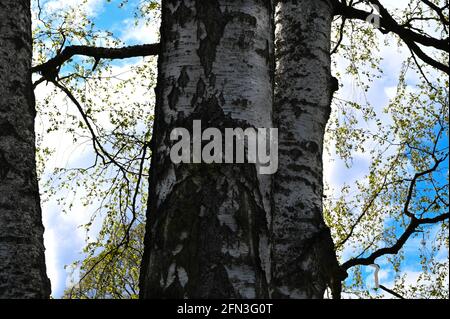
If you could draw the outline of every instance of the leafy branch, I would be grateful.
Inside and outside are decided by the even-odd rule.
[[[442,63],[433,58],[422,50],[419,45],[435,48],[436,49],[448,53],[450,50],[449,37],[441,39],[417,32],[405,25],[400,25],[383,5],[377,0],[369,0],[368,2],[378,7],[381,15],[379,18],[380,24],[379,29],[383,34],[392,33],[396,34],[408,47],[413,53],[423,61],[431,66],[448,74],[450,74],[450,70],[449,66]],[[332,2],[335,10],[335,14],[343,17],[347,19],[354,19],[366,21],[373,13],[362,10],[346,3],[346,1],[333,0]],[[443,9],[439,9],[441,13]]]

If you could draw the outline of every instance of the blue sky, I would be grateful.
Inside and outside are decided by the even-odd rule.
[[[83,195],[81,191],[74,199],[73,213],[65,214],[61,213],[61,209],[54,200],[42,203],[44,224],[46,228],[45,239],[47,266],[47,270],[52,283],[52,296],[56,298],[61,297],[66,286],[70,284],[68,272],[64,267],[81,258],[86,236],[85,231],[78,226],[87,222],[92,210],[79,204],[77,198]],[[158,20],[147,26],[141,21],[135,26],[133,16],[133,9],[137,4],[138,0],[132,0],[123,8],[119,9],[117,5],[120,1],[88,0],[41,0],[41,4],[49,10],[63,10],[69,6],[73,6],[85,11],[96,24],[99,29],[111,31],[127,45],[143,43],[152,43],[157,40]],[[383,78],[375,82],[368,94],[368,98],[377,110],[383,108],[395,94],[398,72],[407,53],[404,49],[399,51],[396,46],[383,46],[380,54],[385,58],[381,68],[388,70]],[[87,163],[92,157],[92,152],[88,144],[80,145],[74,144],[70,137],[61,132],[57,132],[47,137],[45,143],[55,148],[55,153],[48,162],[47,173],[54,167],[79,166]],[[344,163],[334,155],[324,155],[325,179],[331,186],[339,186],[344,182],[351,183],[362,178],[368,172],[370,158],[368,154],[360,153],[355,154],[352,169],[347,169]],[[405,265],[405,271],[410,273],[413,279],[420,269],[417,257],[418,240],[412,240],[405,248],[408,261]],[[344,78],[344,87],[339,93],[339,97],[355,100],[359,100],[361,94],[353,81],[349,78]],[[140,59],[131,59],[113,63],[115,67],[113,71],[117,74],[128,69],[132,65],[139,63]],[[380,278],[382,285],[393,281],[394,272],[388,267],[384,267],[380,273]],[[50,91],[50,87],[40,86],[36,92],[37,99],[43,99]],[[366,268],[365,273],[369,287],[373,283],[372,268]],[[68,109],[69,104],[60,94],[54,98]],[[396,1],[396,5],[400,7],[406,5],[408,0]],[[44,123],[37,120],[37,131],[42,130]],[[385,265],[385,260],[379,260],[380,265]],[[136,98],[140,98],[141,94],[135,94]]]
[[[88,222],[89,218],[93,211],[90,207],[85,207],[80,203],[80,199],[83,195],[81,188],[76,195],[67,193],[74,205],[70,214],[63,214],[54,197],[48,201],[42,201],[43,221],[46,229],[44,237],[46,249],[46,255],[47,271],[52,283],[52,296],[56,298],[61,297],[65,288],[71,284],[69,278],[70,268],[64,267],[83,257],[82,250],[86,243],[86,232],[79,226]],[[71,7],[77,8],[88,14],[89,18],[95,22],[96,28],[110,31],[127,45],[143,43],[152,43],[157,40],[158,20],[148,26],[141,20],[136,26],[133,14],[139,1],[133,0],[122,8],[118,8],[119,1],[108,2],[103,0],[40,0],[41,7],[50,12],[60,12]],[[55,167],[82,167],[89,166],[93,161],[94,156],[88,143],[73,143],[72,136],[61,130],[46,135],[42,145],[52,147],[56,151],[46,164],[46,168],[43,180],[47,179]],[[114,61],[111,73],[115,75],[122,74],[122,79],[132,75],[128,73],[131,66],[138,64],[142,58]],[[54,98],[55,104],[73,115],[73,107],[62,94],[57,94]],[[51,85],[40,85],[36,91],[36,99],[41,102],[53,89]],[[38,116],[36,123],[36,130],[38,134],[44,135],[47,119]],[[148,92],[138,92],[134,94],[127,92],[120,92],[116,98],[129,95],[129,103],[134,97],[137,102],[141,98]],[[107,126],[111,124],[106,117],[100,124]],[[100,226],[98,222],[93,228],[93,235]],[[35,24],[39,23],[34,19]]]

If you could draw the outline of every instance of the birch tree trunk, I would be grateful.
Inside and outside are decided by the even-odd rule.
[[[34,128],[35,106],[34,94],[31,81],[31,69],[32,49],[30,1],[0,0],[0,7],[0,298],[48,298],[50,293],[50,283],[47,277],[44,254],[43,237],[44,230],[41,219],[41,212],[35,162],[35,141]]]
[[[145,249],[141,272],[140,289],[141,298],[268,298],[270,267],[268,236],[271,209],[270,204],[271,176],[258,175],[254,164],[173,164],[169,158],[171,129],[182,126],[192,132],[193,120],[202,120],[202,128],[215,127],[224,132],[224,128],[272,127],[272,30],[270,1],[252,0],[164,0],[162,6],[161,48],[158,65],[157,98],[152,146],[152,169]]]
[[[287,0],[277,2],[275,10],[275,91],[274,112],[275,124],[279,129],[279,168],[274,180],[273,251],[273,298],[323,298],[326,286],[331,286],[335,297],[339,297],[340,285],[339,270],[330,233],[323,220],[322,211],[323,181],[322,170],[322,152],[325,127],[330,114],[330,105],[333,93],[337,88],[337,84],[330,71],[330,38],[333,10],[329,0]]]

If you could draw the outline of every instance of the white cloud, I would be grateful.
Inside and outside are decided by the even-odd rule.
[[[44,241],[46,249],[46,257],[47,273],[51,281],[52,289],[52,296],[55,298],[60,298],[65,290],[69,274],[64,267],[82,257],[82,249],[85,244],[86,234],[84,229],[78,226],[88,222],[92,212],[80,205],[80,201],[75,199],[75,203],[72,210],[75,213],[64,214],[54,199],[50,201],[42,204],[43,216],[43,222],[45,226]],[[94,225],[97,229],[99,225]]]
[[[46,261],[47,273],[48,277],[51,279],[52,293],[54,293],[55,288],[60,287],[61,276],[60,276],[58,255],[57,253],[58,249],[57,245],[58,241],[57,235],[55,233],[55,229],[51,225],[47,219],[49,214],[43,214],[43,223],[47,226],[44,233],[44,241]]]
[[[101,11],[105,2],[104,0],[49,0],[51,1],[44,2],[41,6],[50,12],[55,12],[68,9],[69,8],[76,8],[85,12],[89,17],[93,17],[99,14]]]
[[[122,32],[120,37],[122,41],[127,42],[133,41],[141,44],[145,44],[154,43],[158,41],[158,37],[159,23],[155,18],[152,22],[148,24],[141,20],[136,25],[134,19],[125,19],[122,23],[121,28]]]
[[[391,99],[395,98],[395,97],[397,94],[397,86],[388,86],[384,88],[385,93],[388,98]]]
[[[381,1],[382,5],[386,7],[388,9],[398,10],[402,10],[406,8],[410,4],[410,0],[401,0],[391,1],[383,0],[385,1]]]

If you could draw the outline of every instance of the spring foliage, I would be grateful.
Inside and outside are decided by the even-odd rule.
[[[333,101],[331,118],[327,127],[325,165],[326,169],[325,220],[331,229],[339,258],[344,266],[350,259],[367,257],[380,248],[392,246],[408,227],[412,216],[419,218],[433,218],[448,211],[448,76],[417,59],[397,36],[380,32],[371,24],[364,21],[343,19],[337,16],[333,25],[333,72],[342,86]],[[150,153],[148,149],[153,121],[154,87],[156,83],[156,57],[133,58],[126,62],[77,56],[63,64],[53,82],[35,76],[38,114],[38,163],[43,201],[56,199],[63,215],[73,216],[80,207],[90,213],[90,221],[82,226],[86,231],[86,244],[81,259],[68,266],[73,272],[73,283],[65,292],[65,298],[137,298],[139,270],[142,255]],[[448,298],[448,248],[448,219],[437,223],[420,225],[397,253],[376,259],[389,280],[386,285],[404,297]],[[34,65],[42,64],[69,45],[118,47],[130,44],[96,19],[91,0],[82,0],[69,2],[40,0],[33,3],[33,27]],[[391,12],[398,23],[440,37],[448,37],[448,25],[441,23],[441,17],[422,1],[413,0],[406,7]],[[156,34],[160,8],[157,1],[126,1],[104,1],[101,14],[123,10],[132,26],[146,26],[149,32]],[[372,288],[370,273],[366,266],[357,265],[350,267],[344,290],[348,297],[375,298],[387,296]],[[67,135],[73,151],[65,162],[60,161],[52,165],[58,150],[50,141]],[[448,52],[430,52],[434,58],[444,64],[448,62]],[[376,92],[387,87],[388,99],[380,99]],[[399,69],[392,68],[392,57],[401,60]],[[367,5],[357,2],[354,7],[367,9]],[[448,22],[448,6],[442,13]],[[445,1],[433,1],[440,8]],[[336,174],[355,178],[337,178]],[[333,165],[341,171],[332,170]]]

